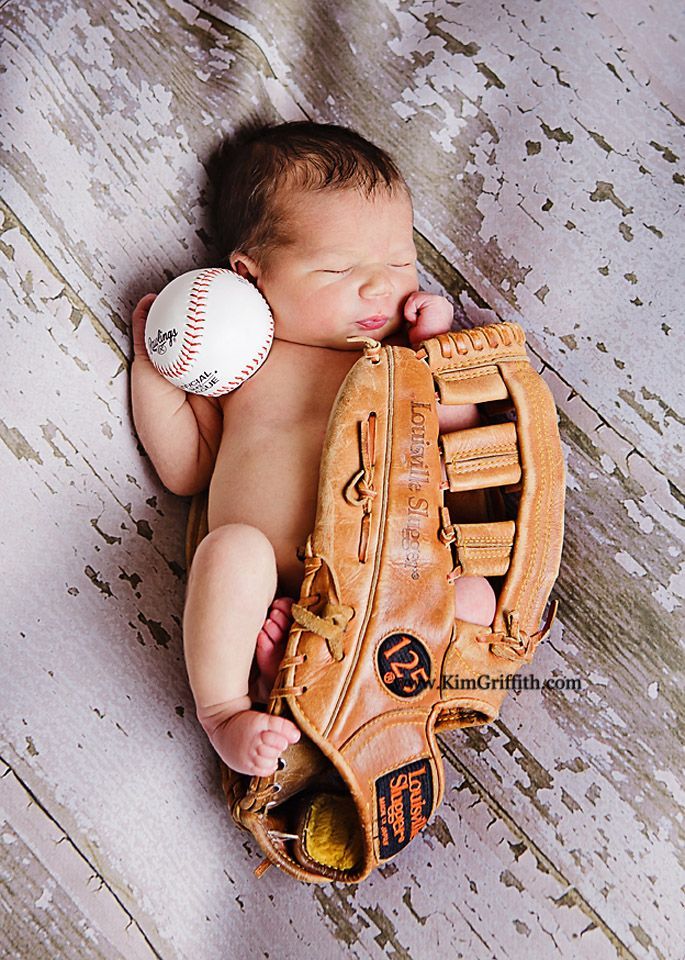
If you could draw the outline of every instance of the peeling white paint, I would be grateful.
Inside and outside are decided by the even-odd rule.
[[[642,577],[646,575],[647,571],[644,567],[629,554],[625,551],[621,550],[614,555],[614,559],[629,573],[636,576]]]

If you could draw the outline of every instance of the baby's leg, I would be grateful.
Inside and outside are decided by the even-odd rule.
[[[455,581],[455,615],[458,619],[485,626],[490,626],[494,618],[496,605],[496,596],[492,587],[486,578],[478,576],[462,576]]]
[[[184,615],[184,652],[190,685],[195,699],[197,715],[212,744],[224,761],[234,770],[252,775],[267,775],[275,770],[278,758],[288,745],[299,739],[299,731],[290,720],[252,710],[248,690],[249,675],[257,637],[276,589],[277,577],[273,548],[267,538],[256,528],[241,524],[228,524],[211,531],[198,547],[190,572]]]

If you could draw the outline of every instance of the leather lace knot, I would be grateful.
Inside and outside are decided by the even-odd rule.
[[[304,629],[325,639],[332,658],[336,661],[340,661],[344,658],[343,638],[347,625],[354,615],[354,611],[352,607],[326,601],[321,615],[315,614],[305,606],[300,604],[293,604],[291,612],[295,622]]]
[[[558,603],[555,599],[550,606],[545,622],[540,630],[530,635],[521,629],[519,613],[515,611],[504,611],[505,631],[480,636],[476,638],[479,643],[488,644],[493,655],[507,660],[523,662],[530,662],[537,646],[548,633],[556,616]]]
[[[358,558],[361,563],[366,562],[368,554],[368,546],[372,508],[378,492],[374,485],[376,458],[376,436],[377,414],[372,411],[366,421],[361,421],[359,440],[360,447],[361,469],[353,476],[344,489],[344,495],[346,502],[353,506],[362,508],[362,512],[358,550]]]

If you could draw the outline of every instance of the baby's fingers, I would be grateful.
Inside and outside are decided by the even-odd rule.
[[[287,597],[280,597],[273,601],[272,607],[285,612],[290,613],[292,606],[294,602],[293,598]]]
[[[145,345],[145,326],[149,310],[157,295],[151,293],[146,295],[141,299],[133,310],[131,323],[133,336],[134,352],[135,356],[147,356]]]
[[[280,609],[272,610],[269,615],[267,623],[270,621],[278,627],[281,632],[290,622],[288,615]]]

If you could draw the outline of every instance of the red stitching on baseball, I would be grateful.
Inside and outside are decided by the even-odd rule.
[[[206,268],[194,280],[188,297],[189,303],[186,312],[186,321],[183,340],[180,347],[179,357],[175,363],[168,366],[158,368],[163,375],[177,377],[185,373],[192,365],[193,359],[199,350],[203,340],[207,301],[207,295],[214,277],[232,273],[229,269],[222,268]],[[241,376],[216,387],[213,391],[207,393],[206,396],[219,396],[226,391],[226,387],[233,389],[241,385],[247,377],[257,369],[263,359],[268,355],[269,349],[261,346],[257,353],[241,372]],[[268,336],[273,340],[274,326],[273,317],[269,316]]]

